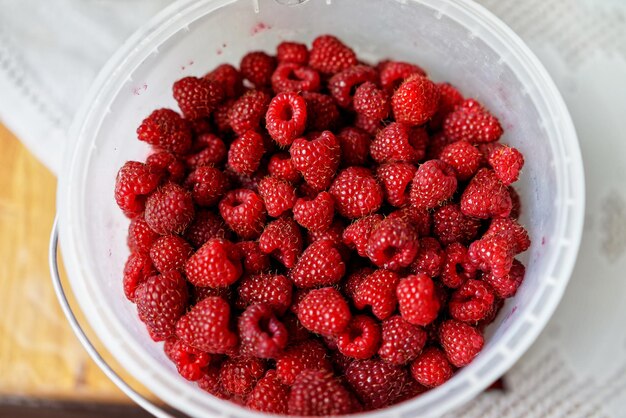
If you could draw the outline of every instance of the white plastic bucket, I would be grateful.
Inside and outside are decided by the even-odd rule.
[[[373,417],[434,417],[470,399],[503,374],[533,342],[550,317],[562,295],[574,265],[582,230],[584,207],[584,183],[582,163],[575,131],[561,96],[537,59],[511,30],[480,6],[462,0],[184,0],[172,5],[133,36],[103,69],[75,120],[58,189],[58,209],[63,257],[73,292],[90,324],[106,347],[128,372],[172,407],[196,417],[244,417],[265,416],[210,396],[180,377],[159,344],[153,342],[137,318],[134,306],[122,295],[122,268],[128,253],[125,243],[128,223],[112,199],[116,172],[126,160],[142,160],[149,149],[135,138],[135,128],[155,107],[177,107],[171,95],[172,82],[186,75],[202,75],[222,61],[236,64],[248,50],[273,50],[282,39],[309,42],[319,34],[332,33],[356,49],[359,56],[373,59],[392,58],[415,62],[424,67],[435,80],[452,82],[467,96],[476,97],[499,117],[505,129],[504,141],[519,148],[526,157],[526,165],[518,187],[523,203],[523,221],[533,241],[527,255],[526,279],[515,297],[508,301],[495,323],[488,329],[486,347],[472,363],[457,373],[449,382],[417,398],[385,410],[361,415]]]

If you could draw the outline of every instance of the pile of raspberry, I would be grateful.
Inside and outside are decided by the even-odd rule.
[[[515,257],[530,246],[528,234],[518,222],[521,202],[511,184],[516,181],[524,161],[518,149],[498,143],[503,131],[498,119],[474,99],[466,98],[449,83],[434,83],[417,64],[386,60],[370,66],[359,61],[353,50],[331,35],[317,37],[310,48],[297,42],[281,42],[274,56],[259,51],[245,54],[238,68],[224,63],[202,77],[185,77],[172,85],[179,111],[158,108],[137,129],[138,138],[153,147],[145,162],[128,161],[117,173],[115,201],[131,221],[128,233],[129,256],[123,274],[124,291],[155,341],[165,341],[164,350],[182,376],[213,395],[264,412],[295,415],[337,415],[383,408],[406,400],[447,381],[483,349],[483,329],[494,320],[505,299],[515,295],[526,269]]]

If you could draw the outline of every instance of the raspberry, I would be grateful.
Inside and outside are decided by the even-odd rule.
[[[512,208],[509,216],[513,219],[517,219],[520,217],[521,213],[521,204],[520,197],[516,190],[511,186],[509,186],[508,190],[512,203]]]
[[[497,296],[501,298],[509,298],[514,296],[522,282],[525,274],[525,268],[523,264],[516,259],[514,259],[508,274],[507,274],[502,277],[497,277],[490,273],[486,273],[482,275],[482,280],[486,283],[491,286]]]
[[[186,162],[192,169],[207,165],[219,165],[227,158],[227,149],[222,139],[211,133],[207,133],[199,136],[195,142],[195,147],[199,149],[194,153],[186,157]]]
[[[132,252],[129,256],[125,264],[123,272],[123,286],[125,295],[127,299],[134,302],[137,287],[145,281],[149,277],[156,273],[156,270],[149,256],[146,254],[138,252]]]
[[[265,92],[258,90],[251,90],[240,97],[230,108],[228,112],[229,123],[235,133],[241,135],[250,130],[256,131],[260,129],[260,123],[266,113],[271,97]]]
[[[331,373],[332,367],[328,359],[327,352],[323,345],[319,341],[310,339],[299,343],[287,349],[276,361],[276,368],[277,376],[283,384],[292,385],[299,374],[306,370],[317,370]]]
[[[333,242],[327,239],[323,239],[310,244],[302,254],[298,260],[295,266],[290,273],[290,278],[298,288],[310,288],[320,286],[327,286],[339,282],[345,273],[345,265],[340,253]]]
[[[388,214],[388,217],[392,218],[399,217],[404,219],[411,223],[417,230],[419,235],[424,236],[430,235],[430,231],[432,222],[429,211],[426,209],[418,209],[409,205]]]
[[[192,145],[192,150],[196,149],[195,143],[195,139],[200,136],[212,132],[213,128],[210,121],[210,118],[197,118],[199,119],[187,120],[187,121],[192,133],[192,137],[194,138],[194,142]]]
[[[196,382],[199,388],[221,399],[231,399],[232,395],[225,390],[222,385],[220,381],[219,372],[222,365],[211,365],[205,369],[202,377]]]
[[[264,303],[248,306],[238,319],[239,333],[241,339],[242,351],[247,354],[261,358],[276,358],[285,347],[288,341],[288,334],[286,328],[275,316],[272,306]]]
[[[429,124],[432,129],[440,129],[447,116],[453,111],[457,105],[461,105],[464,99],[460,92],[455,87],[448,83],[438,83],[437,85],[440,93],[440,97],[437,111],[433,116]]]
[[[403,368],[385,362],[377,359],[372,359],[368,360],[361,360],[352,362],[346,371],[346,379],[358,397],[367,409],[378,409],[396,403],[409,379],[407,371]]]
[[[426,131],[421,128],[412,128],[407,125],[394,122],[392,122],[379,132],[370,146],[370,152],[373,159],[378,163],[393,162],[406,162],[415,164],[424,158],[428,137]]]
[[[427,336],[426,332],[420,327],[406,321],[399,315],[395,315],[382,322],[382,344],[378,352],[381,359],[389,363],[397,365],[403,365],[415,359],[421,352],[426,342]]]
[[[501,232],[505,232],[509,236],[512,243],[513,251],[517,254],[526,251],[530,246],[530,239],[526,230],[516,220],[509,218],[493,218],[485,235],[487,235]]]
[[[269,306],[277,312],[282,314],[290,307],[292,300],[292,284],[290,280],[283,275],[273,274],[260,274],[249,276],[241,280],[238,289],[238,298],[236,306],[241,309],[253,304],[264,304]]]
[[[274,257],[287,268],[293,268],[303,249],[303,240],[300,230],[295,222],[289,218],[279,218],[266,226],[259,239],[259,246],[261,251]]]
[[[439,348],[433,347],[429,347],[425,349],[411,365],[410,370],[413,377],[417,382],[429,388],[439,386],[451,378],[453,374],[453,369],[445,354]]]
[[[173,96],[185,118],[191,120],[202,118],[209,117],[211,113],[224,98],[224,92],[221,84],[205,78],[200,78],[189,76],[176,81],[173,86]]]
[[[115,199],[117,204],[127,217],[132,218],[140,214],[144,211],[146,195],[154,191],[159,184],[161,177],[154,168],[142,163],[133,161],[127,161],[120,169],[117,174],[115,188]]]
[[[335,219],[329,228],[322,232],[308,231],[307,234],[307,242],[309,245],[317,241],[323,240],[325,239],[331,241],[345,258],[348,258],[348,254],[345,253],[346,248],[342,244],[342,234],[345,228],[344,222],[340,219]]]
[[[263,200],[268,213],[271,217],[278,217],[285,212],[289,210],[293,207],[296,200],[296,192],[292,185],[285,181],[269,176],[262,179],[258,187],[259,193]]]
[[[447,245],[456,242],[467,244],[475,238],[481,225],[479,220],[463,214],[458,204],[448,204],[436,209],[433,215],[433,234],[442,244]]]
[[[334,201],[332,195],[327,192],[320,192],[314,199],[302,198],[298,198],[293,206],[293,218],[302,226],[311,231],[322,232],[328,229],[332,223],[334,215]]]
[[[483,337],[477,329],[465,323],[452,319],[443,322],[440,326],[439,331],[439,337],[444,351],[451,364],[457,367],[462,367],[470,363],[483,347],[484,341]]]
[[[418,234],[409,221],[402,218],[386,218],[377,224],[372,230],[367,245],[366,252],[369,258],[376,266],[395,271],[399,270],[410,265],[419,250]]]
[[[401,84],[392,96],[391,103],[396,122],[404,123],[413,126],[421,125],[428,121],[435,113],[437,109],[440,95],[438,86],[427,78],[422,76],[417,75],[409,78]]]
[[[380,208],[383,198],[383,193],[382,189],[369,169],[362,167],[350,167],[341,171],[334,180],[329,190],[335,200],[337,211],[343,216],[352,219],[358,218],[367,215],[376,211]]]
[[[357,113],[354,122],[354,127],[359,129],[367,133],[373,137],[377,135],[380,130],[384,127],[384,125],[381,120],[377,119],[373,119],[366,116],[362,114]]]
[[[373,319],[366,315],[358,315],[353,317],[346,329],[337,336],[337,346],[339,351],[343,354],[350,357],[358,359],[367,359],[375,355],[380,345],[381,337],[380,325]]]
[[[380,214],[372,214],[360,218],[355,221],[343,231],[342,238],[342,242],[349,247],[355,249],[360,257],[367,257],[367,244],[374,228],[384,219]]]
[[[502,134],[502,128],[497,118],[484,108],[483,106],[473,99],[467,99],[451,113],[446,118],[443,125],[445,136],[455,141],[464,140],[471,143],[496,142]]]
[[[493,150],[487,159],[496,174],[503,184],[508,185],[516,181],[517,181],[520,172],[524,164],[524,157],[516,148],[505,146]]]
[[[264,377],[258,381],[252,392],[247,396],[246,405],[250,409],[273,414],[281,414],[286,415],[288,412],[289,387],[281,383],[277,377],[275,370],[268,370]]]
[[[357,270],[353,269],[353,273],[350,274],[343,284],[342,291],[349,299],[353,299],[357,293],[358,286],[371,274],[375,271],[369,267],[364,267]]]
[[[262,359],[251,357],[240,357],[236,358],[229,358],[223,363],[219,372],[219,378],[224,389],[234,395],[245,395],[251,392],[258,380],[265,374],[266,366]]]
[[[324,74],[334,74],[353,66],[357,64],[357,60],[356,55],[353,50],[348,47],[335,37],[330,35],[323,35],[318,37],[313,41],[312,48],[309,55],[309,65]]]
[[[419,209],[427,209],[434,208],[440,205],[454,194],[457,186],[457,182],[454,171],[451,167],[442,161],[438,160],[430,160],[419,166],[414,177],[410,193],[410,200],[412,205]]]
[[[399,282],[396,292],[399,304],[399,309],[403,319],[412,324],[423,326],[427,325],[435,320],[438,314],[440,306],[440,302],[432,279],[424,274],[418,273],[419,274],[409,276]]]
[[[339,142],[333,134],[329,131],[324,131],[313,139],[299,138],[294,141],[290,149],[290,154],[294,165],[302,174],[305,180],[314,190],[319,191],[327,189],[330,185],[339,165],[341,151]]]
[[[510,233],[504,232],[499,232],[484,236],[479,240],[473,242],[468,249],[468,256],[471,262],[479,269],[484,272],[490,272],[496,277],[500,278],[506,276],[509,272],[511,268],[515,254],[515,243],[511,238]]]
[[[175,364],[180,375],[186,379],[192,381],[198,381],[204,374],[206,368],[210,365],[211,356],[207,353],[205,353],[186,344],[180,340],[174,337],[165,341],[164,346],[164,351],[168,358]]]
[[[467,281],[476,277],[476,269],[471,262],[468,256],[467,249],[461,244],[457,242],[449,245],[445,250],[445,260],[441,274],[442,283],[449,288],[457,288]]]
[[[277,52],[276,56],[279,63],[287,62],[299,64],[307,64],[309,57],[309,52],[305,44],[293,42],[283,41],[277,47]]]
[[[454,292],[448,306],[451,317],[457,320],[465,322],[475,323],[485,318],[492,311],[494,304],[494,295],[490,287],[482,281],[469,279]]]
[[[422,273],[432,277],[436,277],[440,275],[445,261],[445,253],[442,249],[439,241],[431,237],[424,237],[419,240],[419,247],[420,249],[411,265],[411,271],[414,273]]]
[[[306,91],[313,92],[319,90],[321,83],[319,74],[312,68],[296,63],[280,63],[272,75],[271,80],[272,88],[275,93],[296,92]]]
[[[258,170],[251,175],[240,174],[228,168],[223,172],[228,176],[231,183],[232,188],[248,189],[258,194],[258,184],[262,178],[264,178],[266,175],[265,167],[261,166]]]
[[[229,302],[232,300],[232,293],[231,288],[227,287],[216,288],[208,287],[199,287],[193,286],[192,289],[193,303],[191,304],[196,304],[207,297],[218,296]]]
[[[283,180],[293,184],[297,183],[302,178],[293,164],[290,155],[287,153],[278,153],[271,156],[268,165],[268,174],[281,180]]]
[[[296,137],[302,135],[306,126],[307,114],[305,100],[298,94],[294,92],[278,93],[271,101],[265,117],[266,121],[266,128],[271,137],[281,146],[285,147],[291,145]]]
[[[408,202],[409,194],[409,187],[417,169],[413,164],[407,163],[400,162],[396,163],[388,163],[380,165],[377,169],[376,175],[384,190],[385,198],[389,204],[397,207],[401,207]]]
[[[352,109],[353,105],[353,96],[357,88],[362,84],[366,82],[375,82],[377,77],[376,71],[373,68],[366,65],[356,65],[342,71],[334,75],[328,82],[328,89],[338,105],[343,108]]]
[[[301,96],[305,99],[307,112],[307,129],[314,131],[322,131],[332,129],[335,127],[340,116],[338,109],[333,98],[329,95],[313,92],[302,91]]]
[[[220,85],[226,98],[235,98],[240,96],[244,92],[243,77],[239,71],[236,68],[229,64],[221,64],[204,76],[204,78]]]
[[[366,82],[358,86],[354,94],[353,101],[354,107],[356,112],[364,115],[370,118],[377,119],[384,119],[388,116],[390,108],[389,97],[385,91],[379,89],[373,82]]]
[[[426,155],[426,159],[437,159],[440,157],[441,153],[446,146],[456,141],[450,139],[445,136],[440,130],[432,135],[428,144]]]
[[[215,296],[205,298],[194,306],[182,317],[181,317],[176,325],[176,335],[185,343],[200,350],[211,353],[226,353],[231,351],[238,343],[238,338],[236,333],[232,332],[229,326],[231,317],[229,304],[223,298]]]
[[[160,236],[150,228],[144,218],[140,216],[132,219],[129,225],[127,239],[128,248],[133,252],[139,252],[147,255],[152,245],[157,239]]]
[[[231,126],[230,115],[231,110],[236,102],[234,98],[232,99],[228,99],[221,104],[217,106],[212,115],[212,119],[216,129],[218,133],[224,135],[228,134],[228,135],[232,134],[233,130]],[[240,129],[244,132],[246,131],[242,128]],[[240,112],[242,107],[241,105],[239,110]]]
[[[263,272],[269,269],[270,265],[270,260],[267,254],[262,252],[257,241],[242,241],[235,244],[235,246],[241,257],[244,270],[247,274],[255,274]]]
[[[390,93],[393,93],[402,83],[406,79],[415,74],[423,76],[427,76],[423,69],[416,65],[404,62],[394,61],[386,61],[379,66],[380,74],[380,83],[383,88]]]
[[[441,152],[438,158],[449,165],[455,170],[458,180],[463,181],[470,179],[476,173],[480,166],[482,158],[480,151],[474,146],[468,142],[464,141],[457,141],[446,146]]]
[[[185,273],[189,281],[196,286],[225,287],[230,285],[238,280],[242,273],[242,269],[238,253],[234,245],[230,242],[223,239],[213,238],[208,241],[189,258],[185,264]]]
[[[173,154],[166,151],[161,151],[147,156],[146,163],[150,168],[158,173],[160,173],[162,181],[169,181],[175,183],[180,183],[186,175],[186,169],[184,163]]]
[[[194,221],[187,228],[184,235],[185,239],[191,243],[195,248],[199,248],[209,240],[213,238],[229,238],[230,232],[221,218],[214,213],[207,210],[199,210],[196,214]]]
[[[192,198],[190,193],[180,186],[174,183],[166,183],[164,186],[156,190],[146,199],[145,212],[145,219],[149,226],[156,232],[163,235],[171,234],[182,233],[193,219],[195,211]]]
[[[369,305],[373,314],[379,319],[384,320],[393,314],[397,305],[396,289],[401,277],[393,272],[387,270],[379,269],[366,277],[359,283],[356,284],[353,297],[354,306],[358,309],[363,309]]]
[[[345,387],[330,373],[322,371],[312,370],[306,370],[297,377],[291,389],[288,402],[288,407],[289,415],[298,416],[332,416],[348,414],[352,412],[354,407],[354,402],[351,395]]]
[[[193,251],[192,247],[181,237],[174,235],[164,236],[155,241],[150,250],[150,257],[154,265],[159,272],[163,274],[171,270],[176,270],[181,271],[184,266],[186,261]]]
[[[277,66],[275,58],[261,51],[256,51],[245,54],[240,63],[240,71],[244,78],[248,80],[257,88],[269,86],[271,82],[271,76]]]
[[[144,119],[137,130],[137,135],[140,140],[160,149],[166,150],[178,155],[185,154],[190,149],[192,142],[191,131],[186,121],[177,113],[170,109],[157,109]]]
[[[237,189],[228,192],[219,204],[219,210],[220,214],[229,227],[243,239],[255,239],[261,234],[265,220],[265,210],[262,199],[254,192],[248,189]]]
[[[253,174],[258,168],[262,157],[266,150],[261,135],[253,131],[248,131],[235,140],[231,145],[228,154],[228,166],[237,173],[247,175]]]
[[[174,333],[176,325],[176,321],[183,315],[187,307],[188,297],[186,282],[180,273],[172,270],[161,275],[151,276],[138,286],[135,292],[135,302],[137,306],[137,310],[140,320],[145,323],[149,330],[152,338],[156,341],[161,341],[171,337]]]
[[[370,135],[366,132],[354,127],[349,126],[342,129],[337,135],[341,149],[342,161],[346,166],[359,165],[364,165],[368,159],[371,140]]]
[[[336,335],[342,332],[347,326],[351,318],[350,310],[348,305],[342,296],[335,288],[324,288],[311,290],[302,300],[299,304],[297,316],[303,326],[312,332],[324,335]]]
[[[193,185],[192,194],[193,199],[196,204],[201,206],[210,207],[216,205],[230,187],[230,183],[228,177],[220,170],[211,166],[201,166],[191,173],[186,183],[188,185]]]

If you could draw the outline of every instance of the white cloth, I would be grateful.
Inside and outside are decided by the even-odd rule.
[[[509,418],[534,417],[626,417],[626,305],[623,301],[626,290],[626,198],[626,131],[624,127],[626,113],[626,2],[621,0],[527,0],[521,1],[479,0],[488,8],[510,25],[528,44],[541,59],[556,82],[568,105],[578,132],[585,165],[587,186],[587,216],[579,259],[565,296],[556,313],[536,343],[506,375],[508,391],[485,393],[449,416]],[[130,33],[169,2],[165,0],[0,0],[0,118],[54,172],[59,167],[65,133],[81,99],[101,66]]]

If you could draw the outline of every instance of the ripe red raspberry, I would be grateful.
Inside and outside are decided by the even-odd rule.
[[[134,302],[135,300],[135,294],[137,287],[149,277],[157,273],[157,272],[149,256],[146,254],[138,252],[134,252],[129,255],[123,271],[123,286],[125,295],[127,299]]]
[[[404,62],[394,61],[386,61],[379,64],[380,78],[380,83],[383,88],[390,93],[393,93],[402,83],[406,79],[413,75],[417,75],[426,76],[426,72],[417,65]]]
[[[358,287],[368,276],[374,272],[373,268],[368,267],[364,267],[357,270],[352,269],[354,270],[347,278],[344,282],[342,288],[343,293],[350,299],[353,300],[357,292]]]
[[[345,166],[360,165],[364,165],[368,160],[371,138],[368,133],[355,127],[349,126],[342,129],[337,135],[341,148],[342,162]]]
[[[215,288],[209,287],[202,287],[192,286],[192,304],[196,304],[207,297],[218,296],[222,298],[230,303],[233,298],[232,289],[228,287]]]
[[[410,195],[411,204],[418,209],[429,209],[437,207],[452,196],[456,190],[457,184],[457,180],[453,169],[447,164],[439,160],[430,160],[419,166],[413,179]]]
[[[505,146],[493,150],[487,159],[496,174],[503,184],[508,185],[516,181],[517,181],[520,172],[524,164],[524,157],[516,148]]]
[[[300,181],[301,177],[294,165],[289,154],[287,153],[278,153],[271,156],[268,165],[268,174],[274,177],[288,182],[294,184]]]
[[[279,93],[271,100],[265,117],[266,121],[266,128],[271,137],[281,146],[285,147],[291,145],[296,137],[301,136],[306,126],[307,115],[305,99],[295,92],[288,92],[286,93]]]
[[[356,112],[364,115],[370,118],[377,119],[384,119],[388,116],[390,109],[389,96],[385,91],[380,89],[372,82],[365,82],[356,88],[353,99],[354,108]]]
[[[166,151],[161,151],[152,154],[146,158],[146,163],[150,168],[158,173],[160,173],[162,181],[169,181],[175,183],[181,183],[186,174],[186,168],[183,162],[177,158],[174,154]]]
[[[144,119],[137,130],[137,135],[140,140],[160,149],[166,150],[178,155],[185,154],[190,149],[192,142],[191,131],[186,121],[177,113],[170,109],[157,109]]]
[[[260,128],[260,123],[266,113],[271,98],[268,93],[258,90],[251,90],[242,95],[230,108],[228,112],[229,123],[234,132],[240,136],[250,130],[258,131]]]
[[[357,309],[364,309],[369,305],[372,312],[378,319],[384,320],[393,314],[397,305],[396,289],[400,280],[400,276],[391,271],[380,269],[365,277],[360,283],[357,283],[353,292],[353,300],[354,304]]]
[[[437,84],[440,93],[440,97],[437,111],[433,116],[429,124],[430,128],[437,130],[441,128],[447,116],[453,111],[454,111],[456,106],[461,105],[464,100],[462,95],[455,87],[448,83],[445,82]]]
[[[160,236],[150,228],[143,217],[139,216],[131,220],[129,225],[127,239],[128,248],[129,248],[131,252],[139,252],[147,255],[152,245],[157,239]]]
[[[443,132],[440,131],[433,134],[432,135],[428,144],[426,152],[426,159],[437,159],[440,157],[441,153],[446,146],[456,141],[451,140],[444,135]]]
[[[362,217],[356,220],[343,231],[342,238],[342,242],[349,247],[355,249],[360,257],[367,257],[367,244],[374,228],[384,219],[381,214],[373,214]]]
[[[440,244],[437,240],[431,237],[424,237],[419,240],[419,251],[410,267],[413,273],[422,273],[432,277],[436,277],[440,275],[444,265],[445,259],[445,253]]]
[[[353,66],[357,64],[357,57],[353,50],[344,44],[338,39],[331,35],[323,35],[318,37],[313,41],[312,48],[309,55],[309,65],[324,74],[334,74]]]
[[[266,271],[270,268],[270,260],[268,255],[262,252],[258,242],[254,241],[239,241],[235,246],[241,257],[244,270],[247,274],[257,274]]]
[[[467,141],[457,141],[446,146],[440,153],[439,159],[447,163],[455,170],[458,180],[463,181],[470,179],[477,172],[481,165],[482,155],[478,149]]]
[[[286,276],[277,274],[257,274],[259,275],[248,276],[241,280],[238,289],[238,297],[236,306],[241,309],[253,304],[265,304],[269,306],[278,313],[282,314],[290,307],[292,300],[292,283]]]
[[[196,149],[196,145],[195,141],[197,137],[212,132],[213,128],[210,121],[210,118],[198,118],[200,119],[187,120],[189,126],[191,130],[194,140],[192,144],[192,151]]]
[[[468,256],[471,262],[479,269],[484,272],[490,272],[496,277],[503,277],[507,275],[511,268],[515,254],[515,243],[509,232],[499,232],[486,235],[479,240],[473,242],[468,249]]]
[[[290,278],[298,288],[308,288],[331,285],[339,282],[345,273],[345,264],[339,251],[333,242],[327,239],[323,239],[310,244],[301,255],[296,264],[290,273]]]
[[[186,281],[180,273],[172,270],[166,273],[149,277],[142,283],[137,288],[135,292],[135,302],[137,306],[137,310],[140,320],[145,323],[149,330],[152,338],[156,341],[161,341],[173,336],[178,319],[183,315],[187,308],[188,296]]]
[[[458,204],[448,204],[436,209],[433,215],[433,234],[442,244],[447,245],[456,242],[466,244],[472,241],[476,236],[481,225],[480,220],[474,218],[463,214]]]
[[[211,364],[203,370],[203,374],[201,378],[196,382],[199,388],[221,399],[225,399],[227,400],[232,398],[232,395],[225,390],[222,385],[220,379],[219,374],[221,367],[221,363],[216,364]]]
[[[470,261],[467,250],[461,243],[456,242],[447,246],[445,250],[445,260],[441,274],[442,283],[449,288],[457,288],[467,281],[476,277],[476,268]]]
[[[392,95],[391,103],[396,122],[404,123],[413,126],[421,125],[428,121],[435,113],[437,109],[440,95],[438,86],[426,77],[417,75],[411,77],[402,83]]]
[[[167,183],[147,197],[145,207],[145,219],[149,226],[156,232],[163,235],[170,234],[182,233],[194,218],[195,211],[191,194],[186,190],[180,186],[174,183]]]
[[[180,236],[172,235],[164,236],[155,241],[150,250],[150,257],[156,269],[163,274],[171,270],[175,270],[182,271],[186,261],[193,251],[192,247],[182,238]]]
[[[228,192],[218,205],[220,214],[229,227],[238,235],[244,239],[254,239],[260,236],[265,222],[265,208],[262,200],[254,191],[247,189],[238,189]]]
[[[146,196],[153,192],[159,184],[161,176],[155,169],[143,163],[132,161],[127,161],[120,169],[117,174],[115,188],[115,199],[117,204],[127,217],[132,218],[140,214],[144,211]]]
[[[377,224],[373,229],[368,240],[366,252],[369,258],[376,266],[391,270],[396,271],[409,266],[414,259],[419,249],[418,233],[408,220],[401,218],[390,218],[388,217]]]
[[[329,131],[324,131],[313,139],[299,138],[294,141],[290,149],[290,154],[294,165],[302,174],[306,182],[316,191],[323,191],[329,187],[335,174],[340,162],[341,151],[339,142],[333,134]]]
[[[291,209],[297,199],[295,190],[293,186],[287,182],[271,176],[269,176],[262,179],[258,187],[259,193],[263,200],[268,213],[271,217],[278,217],[285,212]]]
[[[381,340],[381,331],[379,323],[369,316],[365,315],[358,315],[353,317],[346,329],[337,336],[337,348],[343,354],[350,357],[358,359],[367,359],[375,355],[379,348]]]
[[[522,282],[525,274],[525,268],[523,264],[516,259],[514,259],[508,274],[502,277],[497,277],[490,273],[484,273],[481,278],[486,283],[491,286],[495,293],[500,298],[509,298],[514,296]]]
[[[438,314],[440,306],[440,302],[432,279],[424,274],[418,273],[401,280],[397,287],[396,293],[398,300],[400,313],[403,319],[410,323],[422,326],[426,326],[435,320]]]
[[[486,219],[492,217],[506,217],[510,214],[512,207],[512,202],[508,189],[498,178],[494,171],[486,168],[481,168],[472,179],[462,194],[460,207],[463,214],[477,218]]]
[[[189,258],[185,265],[185,273],[189,281],[196,286],[222,287],[226,287],[237,281],[242,273],[242,269],[239,255],[233,243],[223,239],[213,238],[208,241]]]
[[[229,64],[221,64],[203,77],[206,79],[212,81],[220,85],[226,98],[235,98],[240,96],[244,92],[243,77],[239,71],[233,66]]]
[[[341,171],[334,180],[329,190],[335,200],[337,211],[343,216],[352,219],[359,218],[374,212],[380,208],[383,198],[383,191],[370,170],[364,167],[350,167]]]
[[[233,99],[228,99],[221,104],[217,106],[212,115],[212,120],[217,132],[221,135],[231,135],[233,132],[233,128],[231,127],[230,114],[231,110],[237,101],[236,99],[232,98]],[[240,129],[244,132],[246,130]]]
[[[293,268],[303,249],[303,239],[300,230],[295,222],[290,218],[279,218],[266,226],[259,239],[259,246],[262,252],[270,255],[276,259],[287,268]]]
[[[346,379],[358,397],[367,409],[379,409],[396,403],[409,379],[407,371],[402,367],[390,364],[378,359],[371,359],[367,360],[361,360],[352,362],[346,371]]]
[[[330,373],[322,371],[312,370],[306,370],[297,377],[291,389],[288,402],[288,407],[289,415],[296,416],[334,416],[348,414],[354,411],[354,401],[349,391]]]
[[[508,190],[512,203],[512,208],[509,216],[513,219],[517,219],[520,217],[521,213],[521,202],[520,197],[516,190],[515,190],[513,186],[509,186]]]
[[[211,113],[224,98],[224,92],[221,84],[208,79],[189,76],[176,81],[173,86],[173,96],[185,118],[191,120],[209,117]]]
[[[430,214],[427,209],[418,209],[410,205],[408,205],[390,213],[388,217],[392,218],[399,217],[409,221],[417,229],[419,236],[426,236],[430,235],[431,226],[432,222]]]
[[[277,358],[278,356],[286,346],[288,341],[288,335],[287,330],[280,320],[277,318],[271,305],[263,303],[248,306],[238,319],[239,334],[241,339],[241,351],[245,354],[261,358]]]
[[[194,306],[182,317],[181,317],[176,325],[176,335],[185,343],[203,351],[210,353],[229,353],[238,343],[238,339],[237,334],[230,330],[230,326],[231,316],[229,304],[223,298],[215,296],[205,298]]]
[[[445,354],[438,347],[429,347],[425,349],[411,365],[410,370],[413,377],[417,382],[429,388],[439,386],[451,378],[453,374],[453,369]]]
[[[284,41],[277,46],[277,52],[276,56],[279,63],[287,62],[299,64],[307,64],[309,57],[309,52],[306,45],[301,43]]]
[[[306,236],[307,240],[307,244],[311,244],[317,241],[324,240],[324,239],[329,240],[333,243],[343,256],[347,254],[343,250],[347,250],[342,243],[342,234],[345,228],[344,222],[340,219],[335,219],[332,223],[330,227],[326,230],[322,232],[308,231]]]
[[[482,281],[469,279],[453,293],[448,307],[451,317],[457,320],[464,322],[475,323],[483,319],[490,314],[494,306],[494,302],[495,298],[493,292],[489,286]]]
[[[184,235],[185,239],[192,244],[195,248],[199,248],[210,239],[215,238],[221,238],[228,239],[230,236],[230,232],[221,218],[214,213],[207,210],[198,210],[194,220],[187,228]]]
[[[194,151],[186,157],[186,161],[189,167],[193,169],[207,165],[220,165],[227,158],[227,149],[222,139],[215,135],[210,133],[205,133],[196,138],[194,145]]]
[[[531,242],[527,232],[524,227],[519,224],[516,220],[509,218],[493,218],[489,227],[485,234],[486,235],[502,232],[506,232],[512,243],[513,251],[517,254],[526,251],[530,246]]]
[[[349,109],[353,109],[353,96],[357,88],[362,84],[366,82],[375,82],[377,78],[376,70],[366,65],[356,65],[340,72],[331,77],[328,83],[328,89],[338,105],[343,108]]]
[[[192,197],[196,204],[200,206],[209,207],[216,205],[230,187],[230,183],[228,178],[223,172],[216,168],[211,166],[201,166],[192,172],[185,183],[187,187],[192,186]]]
[[[332,195],[327,192],[320,192],[315,198],[311,199],[305,197],[297,199],[293,207],[293,218],[302,226],[311,231],[322,232],[328,229],[332,223],[334,215],[334,201]]]
[[[377,169],[376,175],[383,188],[387,202],[393,206],[400,207],[409,201],[409,187],[417,169],[413,164],[401,162],[396,163],[388,163],[380,165]]]
[[[253,410],[274,414],[279,414],[286,415],[288,412],[289,387],[281,383],[276,374],[276,370],[268,370],[264,377],[258,381],[251,393],[247,396],[246,406]]]
[[[240,73],[256,87],[254,88],[260,88],[271,85],[271,76],[275,69],[277,64],[274,57],[260,51],[256,51],[245,54],[240,63]]]
[[[180,375],[186,379],[192,381],[198,381],[204,374],[206,369],[209,365],[212,357],[207,353],[201,351],[186,344],[174,336],[165,341],[164,346],[164,351],[168,358],[175,364]]]
[[[440,326],[439,331],[439,336],[442,346],[447,357],[451,364],[457,367],[463,367],[470,363],[482,349],[484,342],[483,336],[477,329],[465,323],[452,319],[443,322]]]
[[[306,294],[298,306],[298,311],[297,315],[302,325],[310,331],[318,334],[327,335],[337,335],[345,329],[350,321],[351,317],[349,306],[343,297],[336,289],[327,287],[328,288],[315,289]]]
[[[248,131],[236,139],[231,145],[228,154],[228,164],[231,169],[237,173],[247,175],[253,174],[258,168],[262,157],[266,150],[263,141],[262,137],[259,133],[252,131]]]
[[[234,395],[238,395],[242,396],[251,392],[258,380],[265,374],[266,368],[265,362],[260,359],[251,357],[228,358],[222,365],[219,374],[220,381],[225,390]]]
[[[357,113],[355,119],[354,117],[353,126],[369,134],[370,136],[375,137],[384,127],[383,121],[378,119],[373,119],[366,116],[362,114]]]
[[[336,125],[340,117],[339,111],[334,99],[329,95],[313,92],[303,91],[301,95],[305,99],[307,108],[307,129],[314,131],[321,131],[333,129]]]
[[[425,154],[426,146],[428,142],[428,136],[425,130],[421,128],[414,128],[396,122],[392,122],[379,132],[370,146],[370,152],[373,159],[378,163],[393,162],[406,162],[416,164],[424,158]]]
[[[310,92],[319,91],[321,84],[320,77],[317,71],[304,65],[295,63],[280,63],[272,75],[271,82],[273,91],[277,94],[287,92],[299,92],[306,91]]]
[[[305,370],[316,370],[328,372],[332,372],[332,367],[328,358],[327,352],[322,343],[316,340],[310,339],[299,343],[286,349],[282,355],[276,360],[276,369],[277,375],[281,382],[289,386],[293,384],[297,376]]]
[[[426,342],[427,336],[426,332],[420,327],[406,321],[399,315],[395,315],[382,322],[382,344],[378,352],[379,357],[386,362],[397,365],[403,365],[415,359],[421,352]]]
[[[497,118],[493,115],[474,99],[467,99],[445,118],[443,127],[445,136],[455,141],[464,140],[471,143],[496,142],[502,134],[503,130]]]

